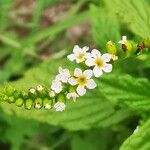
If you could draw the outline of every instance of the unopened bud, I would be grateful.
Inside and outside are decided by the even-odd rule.
[[[18,98],[15,102],[15,105],[19,107],[23,106],[24,100],[22,98]]]
[[[113,41],[108,41],[106,45],[107,51],[108,53],[112,54],[116,54],[117,51],[115,43],[111,42]]]
[[[42,99],[40,98],[36,98],[34,102],[35,103],[34,106],[36,109],[40,109],[41,108],[43,104],[42,103]]]
[[[43,104],[44,108],[48,110],[52,108],[53,101],[47,98],[46,97],[43,101]]]
[[[25,101],[25,108],[29,110],[30,109],[32,108],[33,104],[33,103],[32,99],[28,99],[26,100]]]

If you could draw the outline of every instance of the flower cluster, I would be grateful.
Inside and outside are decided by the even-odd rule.
[[[88,89],[93,89],[97,86],[93,78],[94,77],[98,78],[99,77],[104,73],[108,73],[112,71],[112,64],[110,64],[110,61],[113,60],[114,55],[108,53],[102,54],[101,54],[99,50],[95,49],[94,49],[90,51],[89,47],[85,47],[81,48],[77,45],[73,47],[73,53],[67,56],[67,57],[70,61],[74,61],[79,64],[79,63],[83,63],[85,64],[87,69],[83,71],[79,68],[75,68],[72,72],[68,69],[59,67],[58,72],[58,73],[55,78],[52,82],[51,87],[51,92],[55,93],[56,98],[58,93],[64,95],[64,99],[59,100],[57,99],[55,104],[54,105],[54,109],[55,107],[56,111],[61,111],[65,110],[65,100],[67,99],[71,99],[75,102],[78,97],[85,95]]]
[[[4,90],[3,94],[0,94],[0,96],[3,100],[8,102],[9,103],[13,103],[17,106],[20,107],[24,106],[23,107],[28,110],[34,107],[36,109],[41,109],[42,107],[46,109],[47,110],[49,110],[53,108],[57,111],[61,112],[65,110],[66,106],[66,101],[67,99],[71,99],[75,102],[78,98],[86,94],[87,90],[90,90],[96,88],[96,83],[94,79],[94,77],[98,78],[99,77],[104,73],[108,73],[112,71],[112,66],[111,61],[116,59],[116,55],[112,53],[109,53],[101,54],[99,50],[95,49],[91,50],[87,47],[80,48],[80,47],[76,45],[73,49],[73,53],[67,56],[67,57],[71,62],[74,61],[78,64],[82,63],[83,64],[84,64],[86,69],[83,70],[78,67],[77,66],[74,70],[70,70],[65,68],[59,67],[58,69],[58,73],[55,77],[55,78],[52,82],[50,88],[45,87],[41,85],[39,85],[35,88],[31,88],[27,91],[20,91],[10,86],[6,87]],[[108,43],[112,50],[112,48],[113,44],[111,41]],[[125,41],[127,39],[123,39],[124,42]],[[124,44],[123,42],[120,43]]]
[[[106,49],[107,53],[103,54],[98,50],[94,49],[90,50],[89,47],[85,47],[81,48],[77,45],[73,47],[73,52],[66,57],[72,62],[74,61],[78,64],[82,64],[86,69],[83,70],[77,67],[73,70],[68,69],[60,67],[58,69],[58,73],[55,77],[51,84],[50,88],[45,87],[39,84],[36,88],[32,88],[27,91],[19,91],[13,88],[14,87],[9,87],[5,88],[3,93],[0,93],[0,98],[9,103],[15,103],[16,106],[20,107],[24,106],[24,108],[29,109],[33,107],[36,109],[41,109],[42,107],[48,110],[53,108],[57,111],[64,111],[66,107],[66,100],[71,99],[75,102],[78,98],[86,94],[87,91],[96,88],[96,83],[94,79],[101,77],[104,73],[108,73],[112,71],[112,66],[111,62],[115,61],[119,58],[119,59],[128,57],[139,53],[146,48],[150,48],[150,38],[145,39],[141,43],[137,44],[127,39],[125,35],[119,42],[119,46],[112,42],[113,41],[108,41],[106,45]]]

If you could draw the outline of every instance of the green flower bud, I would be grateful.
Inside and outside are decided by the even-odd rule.
[[[68,91],[68,84],[66,84],[62,83],[62,88],[63,86],[61,93],[66,93],[64,92]]]
[[[19,98],[21,94],[19,91],[15,91],[14,94],[15,99]]]
[[[143,49],[148,48],[150,48],[150,38],[146,38],[148,39],[145,39],[137,45],[137,49],[136,54],[143,51]]]
[[[145,48],[150,48],[150,38],[145,38],[147,39],[144,39],[143,43],[145,46]]]
[[[76,92],[76,87],[74,86],[69,86],[68,91],[70,93]]]
[[[44,87],[42,91],[38,91],[38,95],[42,98],[46,97],[48,94],[48,90],[45,88]]]
[[[10,86],[5,87],[4,90],[5,94],[9,95],[7,96],[12,96],[14,94],[15,90],[15,88],[9,85]]]
[[[15,101],[15,105],[19,107],[23,106],[24,102],[25,101],[21,98],[19,98]]]
[[[40,109],[42,107],[43,103],[41,98],[36,98],[34,102],[34,106],[36,109]]]
[[[23,99],[27,99],[29,96],[27,92],[23,91],[22,90],[21,95],[23,98]]]
[[[127,41],[126,43],[127,51],[126,52],[127,56],[130,56],[135,55],[136,51],[136,44],[130,41]]]
[[[6,95],[4,95],[3,99],[4,101],[8,101],[9,97]]]
[[[31,88],[30,90],[29,88],[28,95],[31,99],[35,99],[37,96],[37,91],[33,88]]]
[[[52,99],[45,98],[43,101],[43,104],[44,108],[48,110],[48,109],[52,109],[51,108],[53,104],[53,103]]]
[[[12,96],[8,98],[8,102],[10,103],[14,103],[15,102],[15,98]]]
[[[112,54],[116,54],[117,53],[117,49],[115,43],[111,42],[113,41],[108,41],[106,45],[107,51],[108,53]]]
[[[30,109],[32,108],[33,104],[33,103],[32,99],[26,99],[25,102],[25,108],[29,110]]]
[[[57,95],[56,100],[58,102],[65,102],[66,98],[65,94],[64,94],[61,93]]]

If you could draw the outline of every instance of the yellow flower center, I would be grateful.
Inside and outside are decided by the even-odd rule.
[[[95,60],[95,64],[99,67],[103,67],[105,62],[104,61],[102,58],[98,58]]]
[[[79,53],[77,56],[78,59],[82,59],[85,55],[84,53]]]
[[[78,84],[83,86],[84,85],[87,83],[87,79],[85,75],[81,75],[81,76],[77,78],[77,82]]]

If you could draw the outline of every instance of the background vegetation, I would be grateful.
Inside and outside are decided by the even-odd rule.
[[[120,40],[122,35],[127,35],[129,39],[139,41],[146,37],[150,37],[150,0],[54,0],[0,0],[0,90],[6,82],[20,89],[27,89],[35,86],[39,84],[50,86],[50,82],[56,74],[58,66],[70,66],[69,61],[66,60],[66,55],[71,52],[72,48],[76,44],[83,46],[87,45],[91,48],[98,48],[102,51],[105,51],[105,45],[107,41],[112,40],[117,43]],[[97,81],[99,85],[97,89],[90,92],[75,103],[68,101],[66,111],[62,113],[52,111],[40,110],[26,110],[22,108],[18,108],[12,104],[0,103],[0,149],[5,150],[76,150],[150,150],[150,99],[150,85],[149,81],[150,77],[150,53],[145,51],[142,55],[117,62],[114,66],[113,72],[109,75],[105,75]]]

